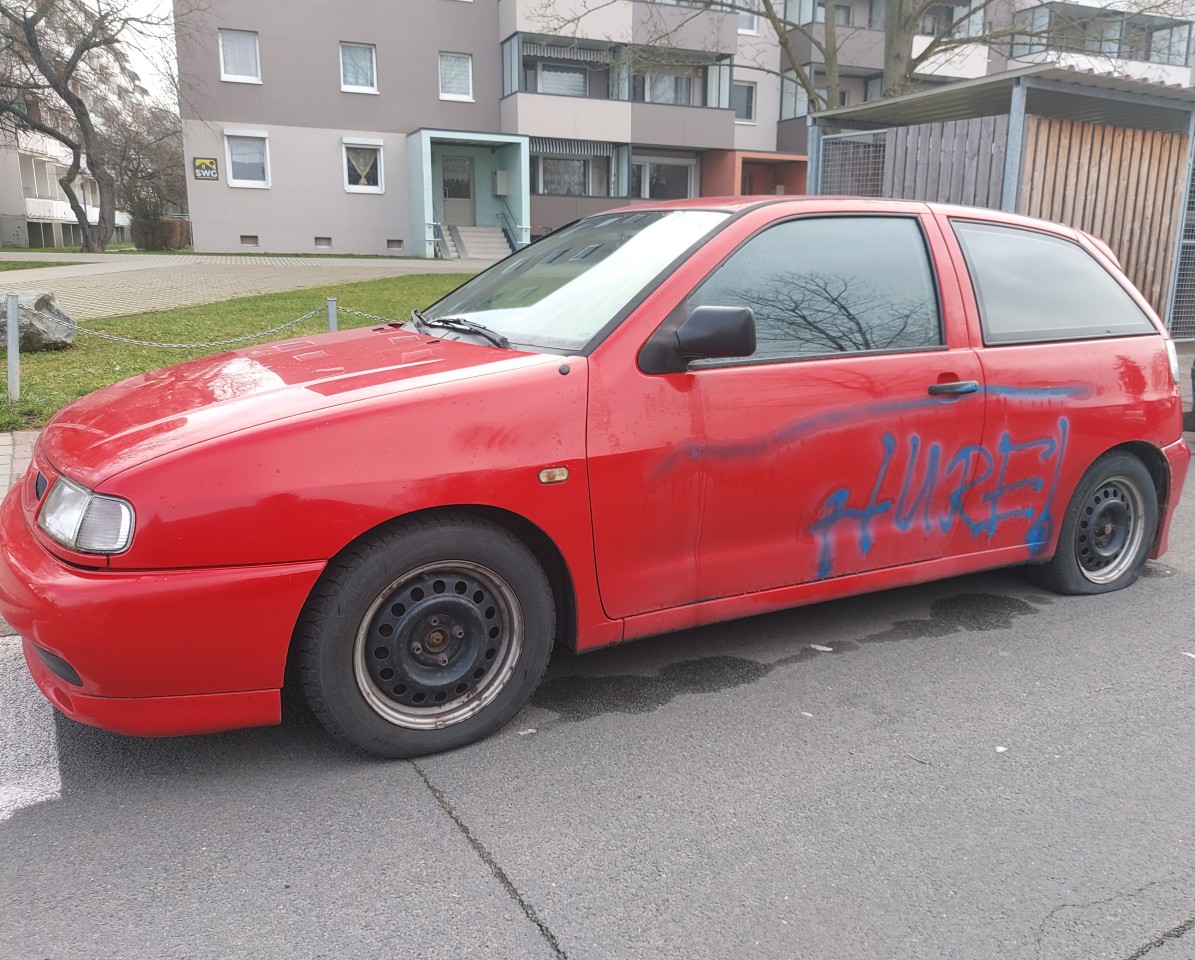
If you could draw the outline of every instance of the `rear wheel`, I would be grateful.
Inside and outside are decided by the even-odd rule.
[[[1093,594],[1109,592],[1128,586],[1138,578],[1155,535],[1158,521],[1157,494],[1151,474],[1142,462],[1131,454],[1116,452],[1100,458],[1084,475],[1066,511],[1055,556],[1045,565],[1027,568],[1030,579],[1039,585],[1063,594]]]
[[[361,539],[330,565],[308,602],[296,636],[304,693],[315,714],[334,735],[382,756],[407,757],[449,749],[481,739],[501,727],[526,703],[546,668],[554,633],[554,603],[546,576],[528,547],[504,529],[470,517],[432,518],[399,523]]]

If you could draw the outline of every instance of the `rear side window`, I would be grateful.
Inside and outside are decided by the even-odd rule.
[[[1033,230],[966,221],[952,221],[965,256],[979,306],[984,341],[988,344],[1039,342],[1156,333],[1152,322],[1108,271],[1077,243]]]
[[[910,217],[869,216],[798,219],[779,223],[752,237],[714,271],[690,297],[689,306],[745,306],[755,311],[758,350],[747,362],[857,352],[895,352],[936,347],[942,344],[937,297],[927,249],[918,221]]]

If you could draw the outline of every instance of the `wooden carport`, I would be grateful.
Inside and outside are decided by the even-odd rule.
[[[1192,144],[1195,140],[1195,91],[1043,64],[917,93],[818,114],[811,117],[809,192],[882,196],[992,207],[1066,223],[1102,238],[1113,249],[1131,279],[1166,320],[1175,337],[1195,337],[1195,215],[1186,238],[1184,221],[1194,212],[1191,196]]]

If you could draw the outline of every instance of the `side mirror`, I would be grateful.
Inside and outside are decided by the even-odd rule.
[[[752,356],[756,347],[755,324],[753,310],[743,307],[699,306],[685,314],[683,304],[669,316],[644,345],[639,354],[638,364],[641,371],[648,374],[678,373],[687,371],[690,360],[713,358]]]
[[[742,307],[700,306],[692,311],[676,331],[676,338],[681,355],[687,361],[698,359],[751,356],[756,350],[756,335],[754,315],[750,308]]]

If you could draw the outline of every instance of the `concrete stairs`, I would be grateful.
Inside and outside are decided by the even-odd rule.
[[[446,259],[458,259],[462,256],[458,249],[453,236],[453,231],[445,226],[441,232],[443,246],[446,251]]]
[[[499,260],[511,255],[512,250],[502,230],[496,226],[458,226],[451,229],[461,240],[457,245],[460,257],[472,259]]]

